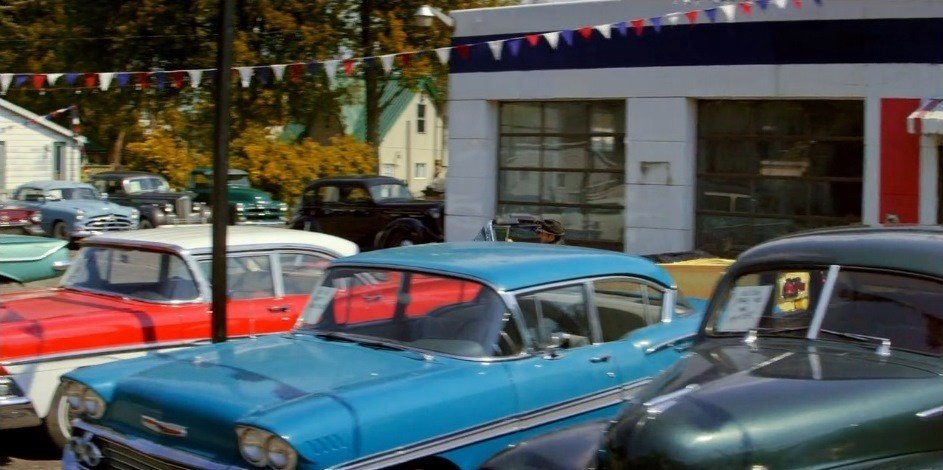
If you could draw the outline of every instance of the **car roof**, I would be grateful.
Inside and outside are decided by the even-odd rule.
[[[227,230],[227,244],[228,248],[268,245],[314,246],[333,252],[340,256],[348,256],[358,252],[356,244],[345,239],[325,234],[277,227],[229,226]],[[210,251],[212,244],[211,225],[196,225],[194,226],[169,226],[152,229],[107,233],[88,238],[82,243],[100,245],[118,245],[127,246],[142,245],[192,251]]]
[[[90,188],[94,188],[94,186],[86,183],[62,180],[37,180],[25,183],[19,186],[19,188],[26,187],[31,187],[38,188],[42,190],[47,190],[65,188],[85,187]]]
[[[191,173],[208,174],[213,174],[213,168],[207,167],[199,167],[201,168],[196,168],[191,171]],[[248,175],[248,172],[246,170],[238,169],[234,169],[230,168],[228,171],[228,175]]]
[[[393,177],[374,175],[349,175],[347,176],[336,176],[323,178],[313,181],[311,185],[327,183],[350,182],[360,182],[376,184],[379,183],[385,183],[406,184],[401,180]]]
[[[943,228],[936,226],[914,226],[903,225],[875,227],[860,226],[823,229],[786,236],[758,245],[741,254],[730,270],[739,271],[770,264],[808,264],[856,266],[887,269],[918,273],[939,277],[943,277]]]
[[[101,172],[91,175],[90,178],[93,179],[97,177],[118,177],[122,178],[124,177],[143,176],[158,177],[163,178],[162,176],[153,173],[140,171],[104,171],[106,172]]]
[[[664,269],[652,262],[643,258],[612,251],[568,246],[525,243],[493,242],[468,242],[437,243],[387,249],[363,253],[334,262],[334,266],[358,266],[402,268],[437,272],[460,277],[476,279],[502,290],[513,290],[573,279],[621,274],[638,276],[653,280],[667,286],[673,286],[674,282]]]

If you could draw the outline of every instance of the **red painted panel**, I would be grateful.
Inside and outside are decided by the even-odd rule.
[[[919,135],[908,133],[906,126],[907,116],[920,106],[920,99],[882,98],[881,103],[881,123],[880,146],[881,165],[880,192],[880,221],[885,221],[888,214],[896,214],[902,223],[918,223],[919,197]]]

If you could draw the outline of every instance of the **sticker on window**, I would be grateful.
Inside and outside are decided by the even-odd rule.
[[[773,286],[768,284],[760,286],[746,286],[734,287],[731,292],[730,299],[724,311],[720,316],[715,329],[719,332],[731,332],[748,331],[757,327],[769,301]]]

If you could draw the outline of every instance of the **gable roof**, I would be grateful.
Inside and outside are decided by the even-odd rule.
[[[72,131],[51,121],[50,121],[39,115],[3,99],[0,99],[0,108],[4,109],[10,112],[25,118],[29,122],[34,122],[65,137],[75,141],[85,141],[84,137],[80,136],[75,136]]]
[[[390,79],[380,87],[382,92],[379,101],[384,108],[379,118],[379,135],[381,142],[399,118],[407,109],[416,94],[414,90],[401,86],[398,79]],[[342,114],[349,133],[360,141],[366,141],[366,106],[361,103],[356,105],[346,106]],[[432,103],[437,93],[430,80],[420,80],[420,89],[426,94],[433,98]]]

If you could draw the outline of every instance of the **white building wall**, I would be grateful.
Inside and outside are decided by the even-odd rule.
[[[5,109],[0,109],[0,139],[5,150],[5,156],[0,163],[0,194],[7,194],[19,185],[29,181],[57,179],[59,175],[54,174],[55,142],[64,143],[63,154],[63,169],[66,179],[77,181],[80,179],[81,156],[75,140],[35,122],[29,122],[28,118]]]
[[[417,93],[384,138],[379,147],[379,154],[382,173],[382,165],[393,165],[394,171],[392,176],[408,182],[410,190],[418,196],[433,180],[435,172],[435,160],[443,157],[442,121],[429,96],[423,98],[426,107],[425,114],[425,133],[419,133],[417,126],[417,111],[421,95]],[[416,163],[425,163],[426,176],[416,176]]]
[[[498,125],[497,106],[500,101],[613,99],[626,100],[626,202],[625,237],[626,251],[645,253],[693,249],[696,151],[696,102],[701,99],[852,99],[865,101],[862,221],[868,224],[879,220],[881,98],[943,96],[943,64],[801,64],[797,65],[758,65],[647,67],[460,73],[450,74],[450,149],[452,155],[448,183],[446,236],[448,240],[468,240],[495,213]],[[455,11],[457,37],[567,29],[706,7],[655,0],[618,0]],[[767,12],[749,17],[739,14],[736,22],[847,19],[943,17],[943,2],[932,0],[827,0],[822,8],[809,1],[804,9],[779,10],[771,4]],[[931,208],[927,204],[921,211],[929,217]]]

